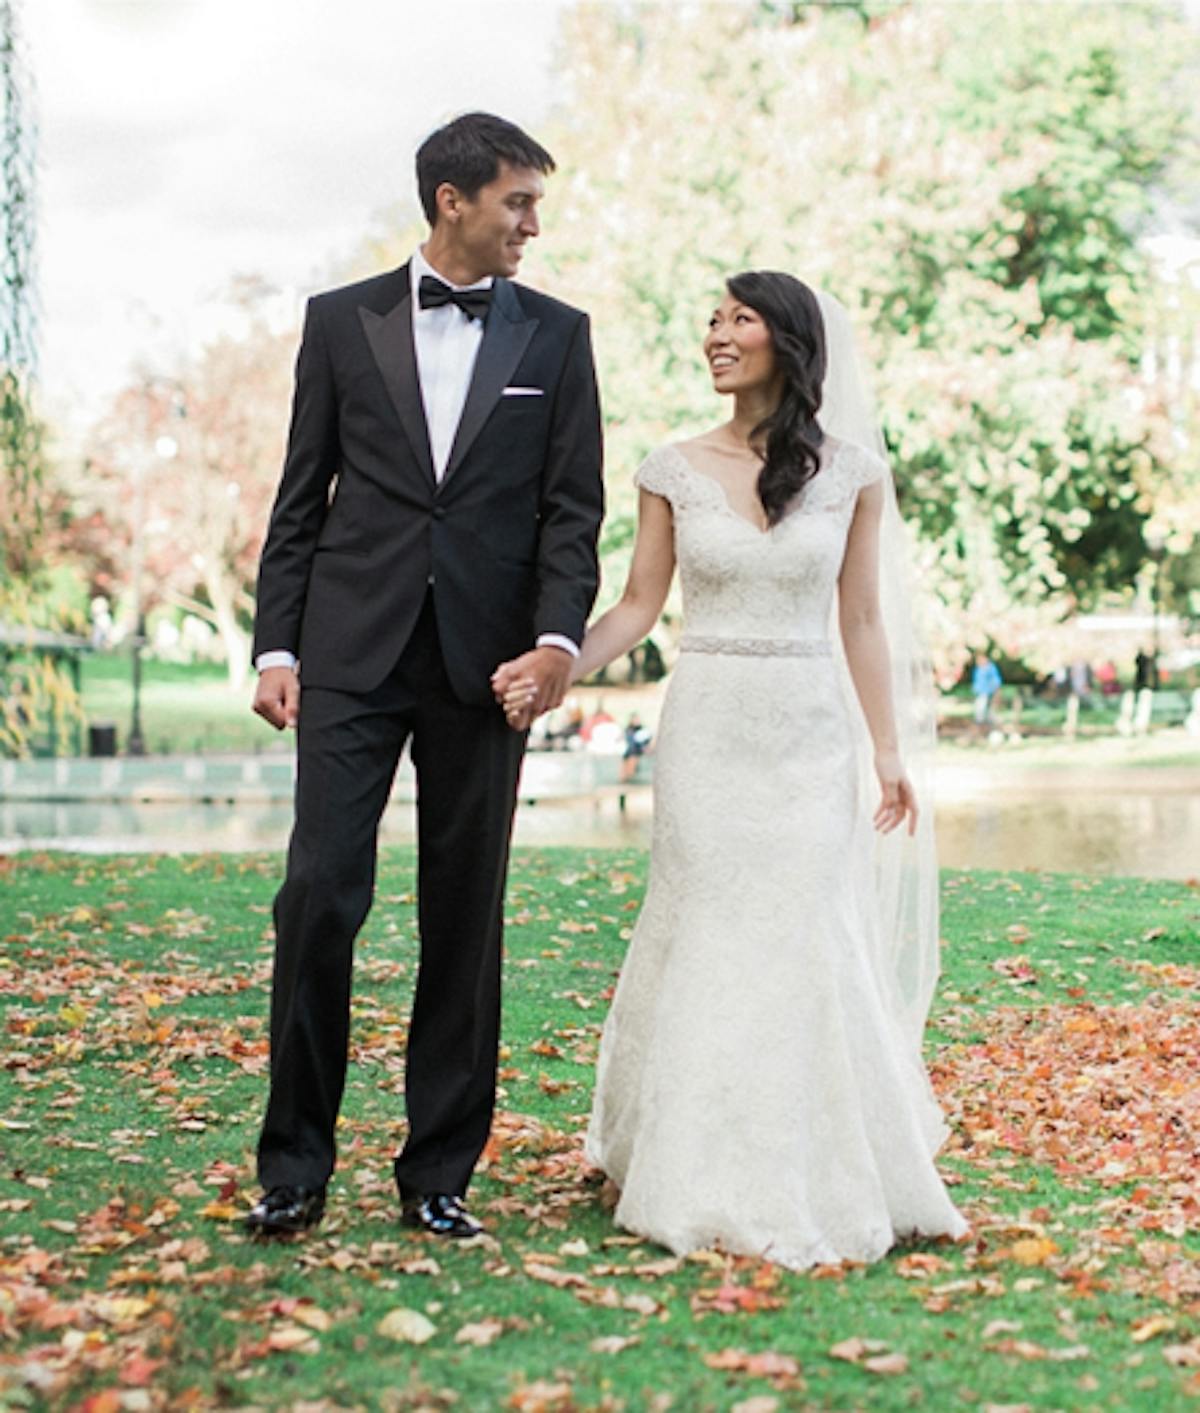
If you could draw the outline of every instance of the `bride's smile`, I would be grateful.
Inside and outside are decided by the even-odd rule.
[[[722,393],[744,394],[756,389],[765,389],[777,380],[777,371],[770,332],[760,314],[727,294],[711,315],[703,346],[712,376],[715,390]]]

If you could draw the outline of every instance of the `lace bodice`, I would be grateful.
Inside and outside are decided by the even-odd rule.
[[[689,635],[759,641],[772,639],[819,640],[827,638],[836,585],[858,491],[885,473],[881,460],[849,442],[837,441],[828,464],[803,489],[786,516],[768,531],[761,530],[732,508],[719,481],[694,468],[684,452],[672,444],[651,452],[637,472],[635,484],[667,499],[673,510],[686,630]]]

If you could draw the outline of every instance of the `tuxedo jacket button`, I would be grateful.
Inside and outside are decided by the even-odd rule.
[[[446,515],[446,509],[442,506],[436,506],[433,511],[433,518],[440,520],[444,519]]]

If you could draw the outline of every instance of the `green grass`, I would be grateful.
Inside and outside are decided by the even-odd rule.
[[[144,740],[149,754],[175,754],[264,751],[278,744],[280,737],[249,710],[253,687],[251,680],[240,690],[231,690],[225,668],[217,664],[184,665],[160,662],[144,656],[141,701]],[[88,655],[82,664],[82,693],[84,710],[89,723],[110,722],[117,726],[119,754],[126,753],[132,714],[132,671],[129,653]]]
[[[1160,731],[1163,722],[1179,723],[1188,708],[1181,692],[1162,693],[1163,710],[1151,736],[1131,740],[1115,736],[1116,701],[1097,697],[1095,706],[1080,713],[1080,735],[1071,742],[1060,737],[1066,704],[1030,697],[1020,722],[1026,739],[992,753],[970,737],[971,698],[960,691],[943,698],[942,708],[947,723],[942,746],[956,759],[960,753],[974,761],[995,755],[1010,763],[1091,764],[1094,751],[1105,764],[1183,765],[1200,763],[1200,749],[1185,735]],[[287,744],[248,709],[253,685],[231,691],[224,667],[216,664],[183,665],[159,662],[147,656],[143,661],[142,716],[147,749],[154,754],[267,750]],[[118,751],[126,750],[132,709],[131,663],[127,653],[87,655],[82,664],[83,703],[88,722],[113,722],[118,728]],[[579,689],[585,700],[605,699],[623,717],[620,701],[625,698],[657,719],[655,690],[641,687],[624,692],[619,687],[607,686]],[[1001,713],[1001,724],[1007,729],[1008,712]]]
[[[1069,697],[1037,694],[1030,683],[1004,687],[994,711],[995,724],[1007,731],[1014,722],[1014,699],[1017,692],[1021,694],[1021,710],[1015,722],[1024,733],[1060,733],[1067,716]],[[1086,704],[1081,704],[1077,720],[1079,737],[1108,735],[1114,733],[1120,713],[1123,692],[1107,696],[1095,690]],[[1194,682],[1182,680],[1159,688],[1155,695],[1153,721],[1156,729],[1165,725],[1180,726],[1188,715]],[[968,687],[960,686],[941,697],[942,718],[959,734],[972,734],[974,701]]]
[[[496,1151],[471,1190],[494,1239],[461,1249],[434,1245],[398,1227],[389,1161],[402,1135],[403,1035],[416,954],[411,852],[389,852],[358,956],[350,1075],[328,1218],[312,1236],[269,1247],[244,1239],[234,1218],[254,1195],[253,1148],[265,1090],[264,1026],[270,961],[269,908],[280,861],[270,856],[93,858],[16,856],[0,877],[5,1064],[0,1073],[0,1397],[15,1406],[66,1408],[114,1390],[91,1407],[280,1407],[320,1397],[341,1408],[727,1410],[758,1396],[785,1410],[1021,1405],[1050,1409],[1195,1408],[1196,1370],[1182,1363],[1200,1332],[1199,1240],[1178,1225],[1188,1206],[1169,1178],[1099,1173],[1073,1160],[1048,1161],[1008,1097],[1020,1082],[1021,1045],[1063,1018],[1131,1016],[1178,1036],[1195,1012],[1200,897],[1184,885],[1043,875],[947,874],[944,887],[944,972],[927,1051],[956,1132],[940,1163],[976,1229],[960,1246],[920,1243],[869,1267],[782,1274],[747,1261],[662,1263],[663,1250],[621,1239],[578,1155],[600,1025],[645,879],[642,853],[555,849],[517,854],[510,893],[502,1085]],[[904,1373],[878,1373],[830,1355],[831,1346],[858,1335],[908,1357]],[[776,1374],[709,1367],[704,1359],[728,1350],[788,1356],[801,1372]],[[436,1333],[420,1347],[378,1333],[380,1319],[400,1307],[425,1313]],[[495,1320],[501,1332],[485,1347],[455,1340],[459,1329]],[[1059,1073],[1030,1083],[1048,1097],[1071,1086],[1070,1053]],[[711,1309],[721,1285],[741,1287],[748,1310]],[[607,1353],[594,1340],[630,1341]]]

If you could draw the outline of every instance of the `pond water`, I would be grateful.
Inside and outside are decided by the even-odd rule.
[[[1066,790],[944,790],[936,813],[942,865],[955,868],[1026,869],[1183,879],[1200,875],[1200,791],[1152,788],[1114,790],[1077,788]],[[154,803],[56,803],[0,801],[0,852],[29,848],[57,848],[89,852],[162,851],[166,852],[284,850],[291,820],[291,804]],[[651,793],[644,789],[633,794],[623,815],[611,799],[597,807],[587,800],[520,806],[515,833],[516,844],[640,848],[650,843]],[[384,843],[408,843],[416,837],[413,805],[397,802],[386,811],[382,833]]]

